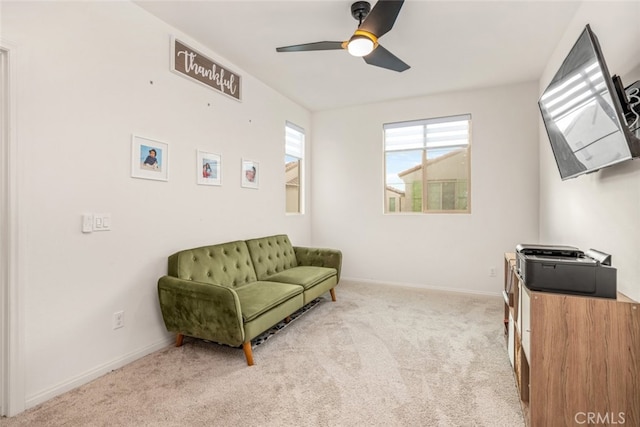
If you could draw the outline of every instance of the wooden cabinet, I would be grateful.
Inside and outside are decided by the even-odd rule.
[[[510,354],[527,425],[533,427],[562,426],[617,426],[621,425],[640,426],[640,304],[621,295],[616,299],[599,298],[533,291],[529,290],[519,278],[515,269],[515,254],[505,254],[505,328]],[[510,327],[510,318],[514,325]]]

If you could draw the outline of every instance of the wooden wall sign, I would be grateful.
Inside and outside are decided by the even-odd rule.
[[[174,37],[172,37],[172,70],[180,74],[196,81],[239,101],[241,100],[241,76],[229,70],[188,46]]]

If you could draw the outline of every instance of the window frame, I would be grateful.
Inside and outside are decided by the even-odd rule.
[[[415,214],[419,215],[430,214],[471,214],[471,170],[472,136],[472,117],[470,113],[424,119],[387,123],[383,124],[383,136],[382,140],[383,152],[383,215],[408,215]],[[427,137],[426,126],[436,124],[452,122],[466,120],[468,123],[466,143],[466,180],[458,180],[444,179],[428,181],[423,172],[420,181],[413,181],[420,184],[421,200],[422,206],[420,210],[402,211],[403,202],[413,204],[415,200],[406,197],[406,192],[404,198],[399,198],[394,211],[390,211],[389,191],[401,191],[387,184],[388,158],[388,153],[420,152],[422,163],[413,167],[422,167],[427,164],[427,155],[429,148]],[[466,184],[466,207],[462,209],[428,209],[428,188],[429,184],[440,184],[442,189],[445,181],[455,183],[453,196],[454,204],[458,204],[460,199],[458,188]],[[387,130],[412,127],[414,126],[424,126],[422,143],[421,147],[387,149]],[[440,204],[442,205],[444,192],[440,193]]]
[[[285,161],[285,215],[305,215],[305,199],[306,195],[305,186],[305,169],[304,165],[305,161],[306,143],[306,134],[303,128],[291,122],[287,121],[285,123],[285,151],[284,155]],[[298,209],[296,212],[292,211],[288,211],[288,189],[294,187],[294,185],[292,185],[287,182],[286,173],[287,158],[292,157],[298,160],[298,184],[295,186],[298,190]],[[288,148],[289,146],[288,142],[289,140],[287,135],[290,130],[301,135],[301,140],[299,150],[300,157],[297,156],[298,152],[293,154]]]

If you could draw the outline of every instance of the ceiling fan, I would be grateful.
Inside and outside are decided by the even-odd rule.
[[[276,48],[276,52],[292,52],[347,49],[349,53],[355,56],[363,57],[364,61],[368,64],[400,72],[407,70],[410,66],[398,58],[378,43],[378,39],[391,30],[405,0],[379,0],[372,9],[368,1],[357,1],[351,5],[351,14],[360,24],[351,38],[346,41],[325,41],[301,44]]]

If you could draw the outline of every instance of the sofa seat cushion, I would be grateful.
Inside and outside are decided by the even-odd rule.
[[[266,280],[271,281],[301,285],[306,290],[331,277],[337,275],[336,269],[327,267],[305,266],[297,266],[269,276]]]
[[[254,319],[282,303],[303,292],[303,287],[285,283],[280,283],[272,281],[257,281],[235,289],[239,299],[244,322],[248,322]]]

